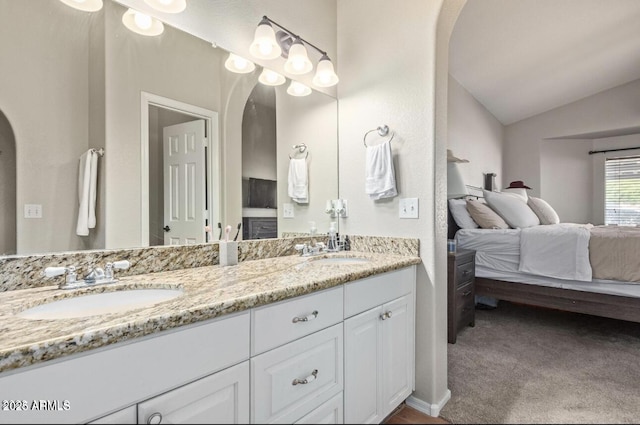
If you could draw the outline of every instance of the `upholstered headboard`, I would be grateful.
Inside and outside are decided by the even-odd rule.
[[[460,228],[455,221],[452,216],[449,207],[447,208],[448,214],[447,222],[448,224],[448,230],[447,237],[448,239],[452,239],[454,238],[456,233]]]

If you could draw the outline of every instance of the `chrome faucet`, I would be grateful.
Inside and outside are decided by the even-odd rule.
[[[77,275],[75,266],[63,267],[47,267],[42,274],[46,277],[53,277],[65,274],[65,281],[59,284],[59,289],[73,289],[97,285],[114,283],[118,281],[114,276],[113,269],[128,269],[131,263],[125,259],[120,261],[106,263],[105,269],[98,267],[94,268],[81,280],[77,280]]]
[[[309,256],[321,254],[325,251],[325,244],[321,242],[317,242],[314,244],[307,244],[307,243],[295,245],[295,249],[300,252],[300,256]]]

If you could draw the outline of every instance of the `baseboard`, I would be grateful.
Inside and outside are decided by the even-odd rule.
[[[451,392],[448,388],[444,396],[438,403],[434,404],[430,404],[424,401],[413,396],[413,395],[406,399],[406,404],[411,407],[421,412],[433,417],[438,417],[442,409],[451,398]]]

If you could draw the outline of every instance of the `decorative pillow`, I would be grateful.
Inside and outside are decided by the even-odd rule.
[[[540,221],[538,217],[521,197],[512,194],[499,192],[491,192],[483,189],[484,197],[490,207],[504,219],[511,228],[525,228],[540,225]]]
[[[474,200],[466,200],[466,208],[473,219],[482,229],[508,229],[509,225],[495,212],[485,203]]]
[[[556,224],[560,223],[559,217],[555,210],[544,200],[540,198],[532,197],[528,197],[527,203],[533,212],[537,215],[539,219],[541,224],[545,225],[550,224]]]
[[[448,201],[449,205],[449,209],[454,220],[458,226],[462,229],[474,229],[479,227],[477,223],[473,219],[467,210],[467,204],[466,200],[462,199],[451,199]]]
[[[527,189],[521,188],[505,188],[502,193],[506,193],[511,194],[515,196],[518,196],[526,202],[527,202],[528,198]]]

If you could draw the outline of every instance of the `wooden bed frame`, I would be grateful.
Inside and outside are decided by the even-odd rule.
[[[617,319],[640,323],[640,298],[604,294],[542,286],[538,285],[476,277],[475,282],[475,295],[489,296],[497,299],[542,307]],[[459,228],[449,213],[448,237],[452,239]]]

